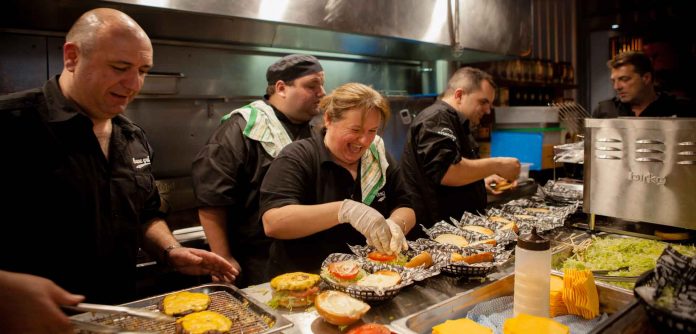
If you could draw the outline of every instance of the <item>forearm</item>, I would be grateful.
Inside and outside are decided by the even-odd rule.
[[[495,174],[499,164],[496,158],[488,158],[484,159],[477,159],[473,160],[469,159],[463,159],[458,163],[450,166],[441,181],[441,184],[445,186],[463,186],[483,179],[491,174]]]
[[[415,217],[415,213],[413,209],[406,207],[401,207],[394,210],[391,214],[389,218],[393,221],[397,223],[403,230],[404,234],[407,234],[415,225],[416,221]]]
[[[211,249],[215,253],[229,259],[232,255],[227,234],[227,209],[224,207],[203,207],[198,210],[199,219]]]
[[[330,228],[339,224],[338,215],[342,202],[341,201],[314,205],[289,205],[269,210],[265,212],[262,218],[265,234],[270,237],[280,239],[295,239],[311,235]]]
[[[156,218],[146,224],[143,228],[144,239],[145,241],[144,245],[145,249],[149,254],[161,259],[164,250],[172,246],[179,246],[178,242],[169,229],[164,219]]]

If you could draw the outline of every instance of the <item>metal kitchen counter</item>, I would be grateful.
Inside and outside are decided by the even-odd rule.
[[[465,278],[460,279],[442,274],[404,288],[399,294],[392,299],[383,302],[370,304],[372,308],[361,320],[365,322],[374,322],[388,325],[394,320],[419,312],[427,307],[447,299],[457,294],[494,281],[512,271],[515,266],[507,265],[507,270],[499,271],[491,274],[485,279],[474,279],[470,280]],[[279,308],[278,312],[296,325],[285,333],[341,334],[337,327],[329,324],[320,318],[314,307],[304,310],[291,311]],[[241,290],[249,296],[265,303],[271,299],[271,293],[270,282],[259,285],[251,286]]]
[[[458,294],[492,282],[514,272],[514,260],[509,260],[485,278],[477,278],[471,279],[454,277],[443,274],[425,280],[406,287],[392,299],[384,302],[371,304],[371,310],[362,318],[362,322],[374,322],[388,325],[395,320],[418,312],[430,306],[443,301]],[[314,308],[310,308],[306,310],[291,311],[280,308],[277,311],[296,325],[285,333],[341,334],[336,326],[331,325],[322,320]],[[270,283],[248,287],[242,290],[251,297],[265,303],[271,299],[271,292]],[[565,240],[571,237],[578,237],[587,236],[587,232],[568,228],[560,228],[553,231],[549,237],[555,240]]]

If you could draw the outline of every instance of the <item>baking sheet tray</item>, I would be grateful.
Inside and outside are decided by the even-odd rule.
[[[415,314],[395,320],[390,324],[401,333],[416,334],[428,334],[432,332],[432,327],[445,321],[462,318],[477,304],[496,298],[513,294],[514,282],[514,274],[511,274],[484,286],[464,292]],[[628,294],[620,289],[598,282],[597,286],[600,305],[600,313],[606,313],[610,315],[621,309],[631,302],[634,298],[632,294]]]
[[[211,304],[209,310],[219,312],[232,320],[233,324],[230,333],[236,334],[269,333],[276,333],[294,326],[291,322],[268,307],[246,296],[244,292],[233,286],[221,284],[207,284],[180,291],[207,293],[211,298]],[[155,321],[124,315],[112,315],[89,313],[83,313],[71,317],[78,320],[119,327],[127,330],[154,331],[161,333],[175,333],[175,323],[159,323]],[[124,304],[125,306],[157,311],[160,303],[168,293]],[[81,333],[90,333],[83,330]]]

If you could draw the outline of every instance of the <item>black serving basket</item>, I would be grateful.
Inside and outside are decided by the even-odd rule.
[[[661,332],[670,333],[696,333],[696,323],[693,319],[689,319],[682,317],[667,310],[653,305],[651,301],[644,299],[636,290],[636,288],[647,285],[652,286],[656,285],[655,278],[655,274],[654,270],[649,270],[641,275],[636,282],[634,289],[634,295],[645,309],[650,319],[653,323]]]
[[[355,260],[359,262],[361,266],[368,274],[381,270],[389,270],[398,272],[402,278],[400,283],[392,287],[383,289],[359,286],[355,284],[347,285],[343,285],[337,284],[332,281],[327,279],[322,275],[322,280],[332,289],[346,293],[352,297],[368,302],[382,302],[393,298],[405,287],[414,283],[412,272],[405,271],[403,267],[398,267],[379,264],[374,264],[368,263],[356,255],[352,254],[333,253],[328,256],[322,264],[322,268],[327,267],[330,263],[348,260]]]

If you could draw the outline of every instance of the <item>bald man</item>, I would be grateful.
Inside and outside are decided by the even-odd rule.
[[[4,157],[0,174],[3,196],[9,199],[2,202],[4,240],[0,245],[0,333],[47,333],[71,331],[69,319],[58,308],[58,304],[74,304],[84,299],[89,302],[117,304],[135,298],[135,266],[138,247],[143,246],[152,255],[183,273],[197,275],[210,275],[222,281],[232,282],[238,272],[222,257],[207,251],[181,247],[170,232],[159,210],[160,200],[151,169],[152,150],[143,130],[122,115],[127,106],[142,87],[146,75],[153,65],[153,50],[148,36],[136,22],[124,13],[111,9],[94,9],[82,15],[68,32],[63,48],[64,68],[61,74],[51,79],[41,88],[0,97],[0,151]]]

